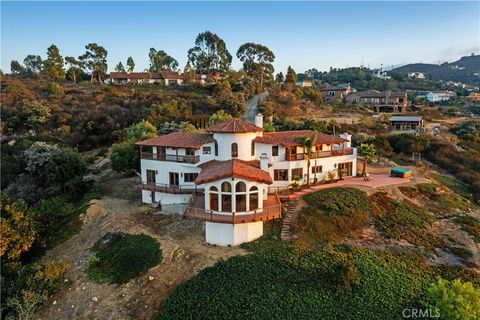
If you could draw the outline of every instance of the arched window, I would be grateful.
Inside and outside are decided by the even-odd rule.
[[[251,146],[251,156],[255,156],[255,143],[252,139]]]
[[[238,157],[238,144],[236,143],[232,143],[231,148],[231,157],[234,158]]]
[[[211,186],[209,190],[209,202],[210,210],[214,211],[218,211],[218,191],[217,187],[213,186]]]
[[[225,181],[225,182],[222,183],[221,187],[221,191],[224,192],[231,192],[231,185],[230,183]]]
[[[214,148],[215,156],[218,156],[218,143],[215,139],[214,144]]]
[[[256,186],[252,186],[249,191],[249,210],[252,211],[258,209],[259,205],[259,191],[257,187]]]
[[[235,191],[238,192],[246,192],[246,184],[243,182],[238,182],[235,187]]]

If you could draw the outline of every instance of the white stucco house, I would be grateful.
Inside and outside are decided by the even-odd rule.
[[[426,97],[429,102],[435,102],[446,101],[452,98],[456,97],[456,93],[451,91],[443,90],[438,90],[434,91],[431,91],[427,93]]]
[[[186,203],[185,218],[205,221],[206,241],[211,244],[224,245],[236,245],[256,239],[263,234],[263,222],[281,217],[281,204],[276,191],[287,188],[299,176],[302,183],[307,183],[307,162],[304,150],[297,140],[298,137],[311,136],[314,132],[309,130],[276,132],[263,132],[263,117],[257,114],[254,125],[238,118],[234,118],[226,122],[210,126],[205,133],[191,133],[177,132],[138,142],[141,154],[142,199],[144,203],[158,203],[161,207]],[[342,170],[345,176],[356,176],[356,149],[350,146],[350,135],[344,134],[339,137],[325,134],[318,134],[317,143],[310,155],[310,182],[320,182],[330,171],[335,172]]]

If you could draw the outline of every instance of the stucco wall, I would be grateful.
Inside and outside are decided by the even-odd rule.
[[[224,246],[231,245],[238,245],[242,243],[252,241],[258,238],[263,235],[263,222],[257,222],[234,225],[228,224],[205,222],[205,228],[206,242],[212,244]]]

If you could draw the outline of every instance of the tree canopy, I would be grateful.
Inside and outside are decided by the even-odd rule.
[[[236,54],[239,59],[243,62],[243,68],[246,73],[258,81],[258,90],[263,92],[264,81],[273,81],[273,74],[274,68],[272,63],[274,62],[275,56],[271,50],[267,47],[263,45],[259,44],[251,43],[246,43],[240,46]]]
[[[131,56],[127,58],[127,71],[129,72],[133,72],[134,70],[135,64],[133,59]]]
[[[53,44],[47,49],[47,58],[44,62],[44,71],[49,81],[57,82],[58,81],[65,80],[64,60],[60,53],[58,47]]]
[[[86,68],[90,70],[91,74],[91,79],[92,83],[95,76],[101,85],[102,79],[105,74],[106,74],[108,66],[107,65],[107,57],[108,51],[103,47],[95,43],[90,43],[85,46],[86,53],[80,56],[79,58],[84,64]]]
[[[149,72],[172,71],[176,71],[179,65],[177,60],[172,57],[162,50],[157,51],[156,49],[150,47],[149,55],[150,63]]]
[[[120,62],[116,65],[115,70],[117,72],[125,72],[125,69],[122,62]]]
[[[228,51],[225,42],[218,35],[209,31],[205,31],[197,36],[195,42],[195,46],[188,51],[188,61],[197,71],[197,72],[210,74],[214,71],[227,71],[231,65],[232,57]]]
[[[285,83],[290,84],[292,85],[296,83],[297,77],[297,75],[293,68],[290,66],[288,66],[287,73],[285,79]]]

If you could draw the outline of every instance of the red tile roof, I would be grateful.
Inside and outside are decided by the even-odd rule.
[[[232,133],[239,133],[258,132],[262,132],[263,128],[258,127],[239,118],[233,118],[230,120],[217,124],[211,126],[206,129],[207,132]]]
[[[159,72],[155,72],[151,73],[147,72],[110,72],[110,79],[164,79],[171,80],[184,79],[185,75],[181,73],[174,71],[163,71]]]
[[[136,143],[137,145],[148,146],[176,147],[181,148],[194,148],[198,149],[204,144],[214,142],[213,135],[206,133],[196,133],[176,132],[173,133],[157,137],[141,141]]]
[[[233,177],[240,178],[251,181],[255,181],[270,184],[274,183],[269,173],[260,169],[258,162],[253,162],[236,159],[224,161],[218,161],[214,160],[202,165],[202,169],[195,181],[197,185],[219,180],[224,178]]]
[[[300,144],[297,139],[304,136],[312,136],[313,132],[312,130],[301,130],[297,131],[287,131],[273,132],[263,133],[263,137],[257,137],[254,142],[260,143],[276,145],[281,145],[286,147],[295,146]],[[345,139],[331,135],[324,134],[322,133],[318,133],[317,140],[317,145],[324,144],[328,144],[332,143],[337,144],[343,143],[347,141]]]

